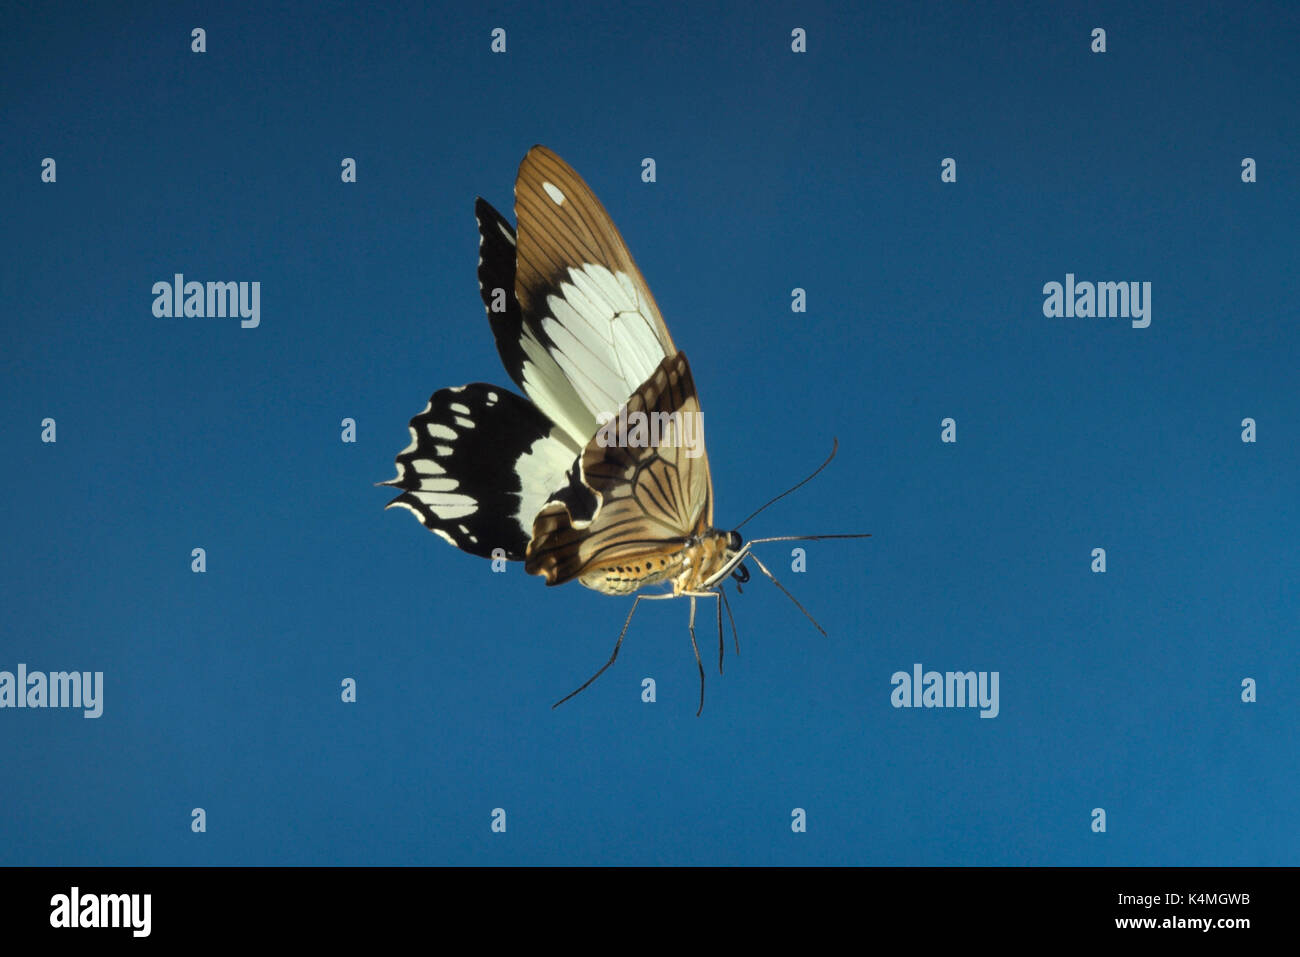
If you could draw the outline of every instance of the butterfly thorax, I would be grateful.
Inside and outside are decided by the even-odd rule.
[[[588,588],[612,595],[626,595],[648,586],[671,581],[674,596],[703,590],[728,561],[729,532],[710,529],[707,533],[692,538],[683,545],[665,546],[659,550],[593,569],[579,576],[580,583]]]

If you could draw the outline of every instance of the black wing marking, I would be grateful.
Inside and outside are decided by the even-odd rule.
[[[482,298],[502,363],[513,381],[527,393],[523,366],[527,358],[522,345],[523,320],[515,289],[517,244],[515,229],[486,201],[480,197],[476,199],[475,212],[480,236],[477,274]]]
[[[532,532],[534,517],[554,493],[570,484],[568,472],[576,469],[575,455],[565,436],[534,404],[503,388],[482,382],[435,392],[424,411],[410,420],[411,444],[396,457],[397,477],[382,484],[405,490],[386,506],[407,508],[431,531],[468,553],[490,559],[499,547],[508,560],[523,560]]]

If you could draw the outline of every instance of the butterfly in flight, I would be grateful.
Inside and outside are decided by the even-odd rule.
[[[553,587],[573,580],[608,595],[637,595],[607,664],[557,706],[582,691],[614,663],[639,601],[683,597],[690,601],[689,631],[700,673],[700,711],[703,707],[704,671],[695,635],[696,601],[715,599],[721,673],[723,651],[722,609],[725,604],[739,652],[734,618],[722,586],[730,576],[739,586],[748,580],[747,557],[823,631],[750,549],[755,542],[868,537],[864,535],[785,536],[744,542],[738,531],[714,527],[712,482],[703,444],[702,415],[689,364],[674,344],[651,292],[602,204],[578,174],[548,148],[534,145],[521,163],[515,185],[516,229],[482,198],[477,199],[480,291],[504,369],[528,398],[485,382],[441,389],[410,422],[411,443],[396,456],[397,476],[383,484],[403,490],[387,507],[407,508],[432,532],[474,556],[518,561]],[[652,585],[671,589],[641,592]]]

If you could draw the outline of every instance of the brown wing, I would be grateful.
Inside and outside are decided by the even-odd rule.
[[[575,520],[563,501],[551,501],[536,517],[525,566],[528,573],[545,575],[548,585],[560,584],[602,567],[633,562],[644,556],[666,555],[713,526],[713,507],[711,479],[703,442],[703,424],[692,375],[684,353],[666,357],[645,383],[630,397],[614,422],[635,423],[637,412],[662,422],[675,413],[681,415],[672,434],[662,430],[657,445],[638,440],[632,427],[627,430],[628,444],[608,444],[609,430],[598,432],[581,455],[582,481],[599,496],[599,506],[590,521]]]

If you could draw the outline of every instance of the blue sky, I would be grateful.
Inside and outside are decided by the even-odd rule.
[[[104,713],[0,709],[0,864],[908,864],[1235,865],[1300,863],[1297,616],[1297,388],[1297,8],[1287,4],[693,4],[687,13],[647,4],[445,5],[65,4],[17,10],[0,40],[3,314],[0,669],[104,671]],[[476,292],[473,199],[480,194],[509,215],[516,164],[539,141],[582,173],[617,222],[692,368],[706,415],[719,525],[728,526],[817,466],[837,435],[841,453],[828,472],[745,527],[747,536],[867,530],[869,541],[809,543],[803,574],[780,544],[759,554],[830,632],[824,638],[764,580],[733,597],[742,653],[709,670],[703,717],[683,602],[642,605],[614,668],[574,701],[549,709],[606,660],[630,603],[461,555],[384,503],[408,421],[437,387],[506,381]],[[180,272],[193,279],[261,282],[261,324],[153,317],[151,286]],[[891,707],[892,674],[924,668],[999,672],[1000,712]],[[1151,282],[1152,324],[1043,316],[1044,283],[1078,280]],[[340,183],[341,158],[357,159],[358,183]],[[1092,28],[1107,29],[1107,53],[1089,52]],[[792,28],[807,29],[807,54],[790,52]],[[488,52],[496,26],[507,29],[507,54]],[[207,30],[207,53],[189,52],[193,27]],[[358,442],[339,441],[343,417],[356,419]],[[344,677],[357,679],[357,703],[339,701]],[[1258,183],[1241,182],[1242,158],[1257,160]],[[807,313],[790,311],[792,288],[807,290]],[[956,419],[957,443],[939,441],[943,418]],[[206,549],[207,572],[190,572],[192,548]],[[957,160],[957,182],[939,181],[944,157]],[[193,808],[206,809],[207,833],[190,832]],[[657,182],[640,181],[642,158],[656,159]],[[1241,702],[1242,679],[1257,681],[1258,702]],[[56,159],[57,182],[40,182],[44,157]]]

